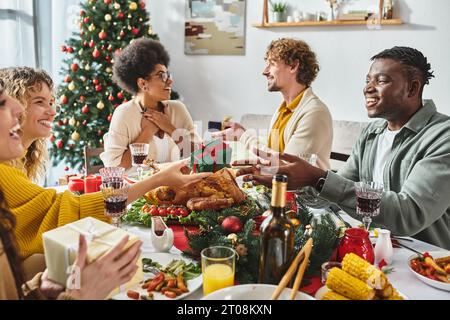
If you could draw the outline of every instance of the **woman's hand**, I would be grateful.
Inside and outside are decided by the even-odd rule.
[[[105,299],[112,290],[125,283],[131,280],[138,268],[136,263],[140,255],[142,242],[138,241],[125,251],[123,250],[128,240],[128,236],[126,236],[115,246],[108,252],[90,264],[87,264],[87,244],[84,236],[80,235],[78,256],[74,264],[73,270],[67,281],[67,292],[76,299],[89,300],[94,300]]]
[[[41,279],[40,288],[41,293],[48,299],[55,299],[57,298],[59,294],[63,292],[65,288],[61,285],[54,282],[48,279],[48,270],[46,269],[42,275]]]
[[[196,182],[213,174],[209,172],[204,173],[192,174],[185,174],[190,171],[187,166],[189,160],[185,159],[179,161],[164,165],[165,166],[159,168],[162,170],[156,174],[164,177],[164,185],[177,187]]]
[[[159,128],[153,121],[149,120],[146,116],[146,113],[144,113],[142,114],[141,125],[141,134],[144,135],[145,135],[145,140],[144,138],[146,144],[159,130]]]
[[[165,106],[164,113],[154,110],[150,109],[145,113],[143,115],[145,118],[153,123],[157,126],[162,130],[168,134],[171,135],[176,129],[172,124],[170,119],[168,115],[167,114],[168,106]]]

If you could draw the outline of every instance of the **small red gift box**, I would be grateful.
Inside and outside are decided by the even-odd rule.
[[[90,193],[100,191],[100,186],[102,182],[101,176],[89,175],[84,178],[84,189],[85,193]]]

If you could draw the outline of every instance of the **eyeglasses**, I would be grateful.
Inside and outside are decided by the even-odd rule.
[[[168,81],[170,79],[172,79],[172,77],[169,71],[162,71],[156,74],[156,76],[158,76],[164,83]]]

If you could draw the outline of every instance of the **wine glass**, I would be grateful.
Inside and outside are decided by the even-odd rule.
[[[362,220],[366,229],[369,233],[369,228],[372,221],[372,217],[378,216],[380,213],[380,209],[381,199],[384,187],[382,183],[375,182],[369,181],[365,181],[361,182],[355,182],[356,204],[356,213],[363,216]]]
[[[99,172],[102,178],[102,184],[107,183],[112,184],[116,183],[120,183],[124,181],[124,178],[125,168],[121,167],[104,167],[99,170]]]
[[[125,181],[119,182],[103,182],[100,188],[103,196],[105,207],[105,215],[112,218],[112,224],[116,227],[120,227],[120,222],[121,216],[126,213],[126,208],[128,197],[128,192],[129,186]]]
[[[130,149],[132,158],[132,165],[137,168],[138,181],[140,181],[142,177],[143,167],[145,166],[144,161],[148,156],[149,150],[149,144],[143,143],[134,143],[130,145]]]

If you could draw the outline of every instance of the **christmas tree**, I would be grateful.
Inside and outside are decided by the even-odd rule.
[[[102,136],[108,131],[113,111],[116,107],[132,98],[128,93],[120,89],[112,80],[114,55],[118,53],[135,38],[146,37],[158,40],[157,35],[153,33],[145,7],[145,1],[138,2],[127,0],[90,0],[81,3],[79,23],[80,30],[73,33],[70,39],[60,49],[67,54],[61,73],[64,77],[57,94],[62,109],[57,117],[51,138],[52,146],[51,152],[54,166],[63,160],[72,168],[81,169],[84,163],[84,146],[94,148],[103,146]],[[174,92],[171,99],[176,99],[178,95]]]

